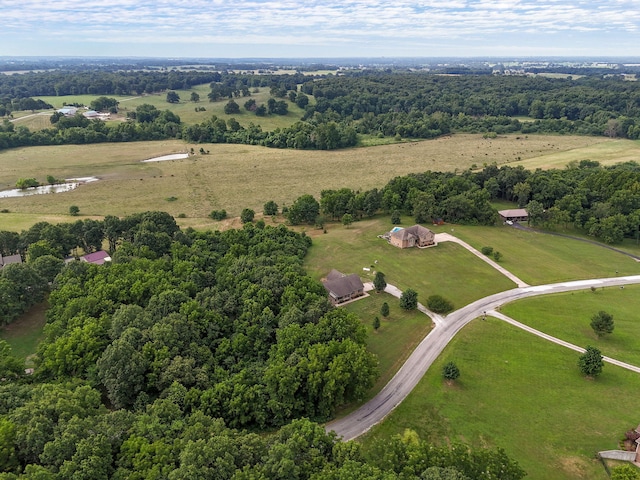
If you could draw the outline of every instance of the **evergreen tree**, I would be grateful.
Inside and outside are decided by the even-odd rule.
[[[390,312],[389,306],[387,302],[384,302],[381,307],[381,308],[380,312],[383,317],[388,317]]]
[[[377,271],[374,278],[373,283],[377,293],[378,292],[379,293],[384,291],[387,285],[387,283],[385,279],[385,275],[381,272]]]

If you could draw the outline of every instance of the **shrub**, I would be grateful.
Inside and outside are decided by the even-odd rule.
[[[490,256],[493,252],[493,247],[489,246],[485,246],[481,248],[481,252],[483,255]]]
[[[427,298],[427,305],[430,310],[436,313],[444,314],[453,311],[454,307],[452,303],[440,295],[433,295]]]
[[[443,367],[442,373],[444,378],[448,381],[454,381],[460,376],[460,372],[458,368],[455,363],[450,361],[446,364]]]
[[[246,208],[242,210],[240,217],[242,223],[249,223],[253,221],[255,215],[255,211],[251,209],[247,208]]]
[[[226,210],[213,210],[210,214],[209,216],[213,219],[218,221],[223,220],[227,218],[227,214]]]

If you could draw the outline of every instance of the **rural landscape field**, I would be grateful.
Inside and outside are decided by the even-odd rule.
[[[93,177],[69,192],[0,198],[0,259],[19,256],[18,265],[0,264],[0,366],[7,381],[0,384],[0,478],[252,478],[597,479],[613,478],[627,471],[624,463],[599,458],[597,452],[620,449],[624,438],[640,421],[632,405],[639,383],[638,325],[640,269],[640,106],[628,101],[615,103],[606,93],[611,88],[635,95],[636,82],[618,81],[585,68],[585,75],[456,75],[385,69],[324,69],[254,74],[252,70],[154,68],[103,72],[105,79],[118,79],[117,94],[29,95],[10,99],[0,133],[0,192],[23,188],[25,180],[45,185]],[[325,432],[388,394],[386,390],[425,341],[438,338],[461,310],[473,308],[473,315],[448,341],[414,386],[378,424],[364,424],[351,445]],[[334,308],[322,283],[334,269],[373,285],[383,276],[388,288],[374,286],[362,298]],[[596,347],[602,355],[630,364],[631,369],[606,363],[601,373],[587,374],[578,367],[580,353],[499,319],[498,313],[579,348]],[[429,228],[440,241],[428,248],[396,248],[381,235],[418,223]],[[53,113],[66,105],[87,106],[106,97],[118,106],[106,122]],[[616,324],[611,333],[598,333],[590,323],[597,312],[611,313]],[[482,301],[529,290],[536,295],[482,310]],[[107,250],[111,260],[102,265],[62,260]],[[506,221],[497,210],[526,209],[529,221]],[[75,87],[104,88],[78,68]],[[411,291],[422,305],[406,307],[399,293]],[[170,78],[177,87],[156,89],[147,85]],[[141,79],[148,83],[143,92],[122,92]],[[579,287],[548,295],[553,287],[573,282]],[[55,70],[37,74],[45,86],[49,74],[63,87]],[[443,374],[451,362],[458,368],[459,378]],[[574,101],[577,91],[600,102]],[[268,105],[268,112],[257,116],[256,105]],[[434,297],[450,307],[438,312]],[[154,161],[177,153],[187,158]]]

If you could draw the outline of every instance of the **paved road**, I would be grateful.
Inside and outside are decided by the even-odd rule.
[[[357,410],[345,417],[329,423],[325,427],[327,431],[334,431],[346,441],[356,438],[384,419],[392,410],[406,398],[456,333],[472,320],[505,304],[515,300],[539,295],[585,289],[592,287],[596,288],[634,284],[640,284],[640,275],[622,277],[586,280],[517,288],[485,297],[450,314],[438,323],[418,346],[389,383],[372,399]],[[388,286],[389,290],[393,292],[396,287]]]

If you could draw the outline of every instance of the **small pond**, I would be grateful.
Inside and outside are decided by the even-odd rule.
[[[0,191],[0,198],[4,198],[23,197],[33,195],[68,192],[75,189],[82,183],[88,183],[98,181],[99,179],[95,177],[83,177],[81,178],[66,179],[65,183],[50,185],[44,185],[37,187],[32,187],[25,189],[15,189]]]
[[[142,161],[143,163],[154,162],[166,161],[173,160],[185,159],[189,157],[189,153],[180,153],[176,154],[172,154],[166,155],[145,160]]]

